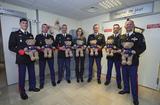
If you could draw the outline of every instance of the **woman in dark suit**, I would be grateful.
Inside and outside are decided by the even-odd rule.
[[[76,31],[76,38],[74,40],[75,54],[75,69],[77,81],[78,83],[81,79],[81,82],[83,82],[83,78],[84,68],[85,54],[86,43],[86,39],[83,34],[84,34],[83,31],[83,29],[82,28],[78,28]]]

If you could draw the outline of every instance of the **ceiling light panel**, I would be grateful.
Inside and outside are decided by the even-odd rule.
[[[102,7],[106,9],[109,9],[121,6],[122,4],[123,3],[119,1],[121,0],[103,0],[98,3],[101,7]]]

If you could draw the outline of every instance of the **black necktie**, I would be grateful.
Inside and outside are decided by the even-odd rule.
[[[47,37],[47,33],[43,33],[44,36]]]
[[[27,32],[24,32],[25,35],[27,35]]]
[[[116,38],[117,36],[115,33],[114,37]]]

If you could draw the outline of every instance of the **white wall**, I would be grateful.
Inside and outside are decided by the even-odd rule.
[[[68,26],[68,31],[71,29],[76,29],[78,24],[80,23],[76,20],[65,17],[50,13],[43,11],[40,10],[39,12],[39,16],[40,26],[41,28],[41,24],[45,23],[53,26],[56,20],[59,20],[60,24],[60,25],[65,24],[69,25]]]
[[[93,26],[94,24],[98,24],[101,25],[103,21],[108,21],[109,19],[109,14],[104,14],[106,15],[102,15],[87,19],[83,20],[79,23],[82,23],[80,24],[83,29],[84,29],[85,33],[86,37],[87,36],[92,33],[93,33]],[[100,25],[100,32],[102,32],[102,28]]]

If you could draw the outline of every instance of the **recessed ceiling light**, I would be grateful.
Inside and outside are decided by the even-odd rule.
[[[91,13],[95,13],[96,12],[98,8],[96,7],[91,7],[86,10]]]

